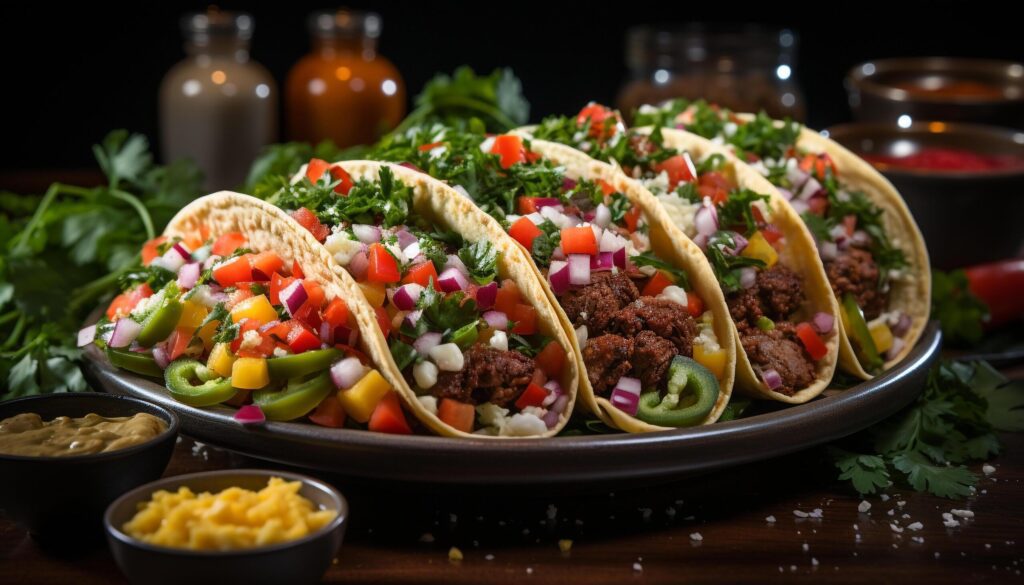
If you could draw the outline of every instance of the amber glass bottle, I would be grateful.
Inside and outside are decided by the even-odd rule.
[[[405,112],[405,87],[399,72],[387,59],[377,53],[377,42],[381,29],[381,20],[378,14],[341,10],[333,12],[320,12],[310,15],[309,24],[312,41],[312,51],[293,66],[286,81],[286,119],[289,139],[312,142],[331,139],[340,147],[371,143],[398,124]]]

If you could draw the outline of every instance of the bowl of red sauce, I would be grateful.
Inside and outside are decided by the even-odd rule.
[[[913,122],[904,126],[887,123],[853,123],[828,128],[829,136],[869,162],[891,181],[906,201],[923,233],[933,265],[944,270],[1020,255],[1024,245],[1024,131],[990,126],[944,122]]]
[[[941,120],[989,124],[1024,129],[1024,64],[1003,60],[924,57],[883,59],[861,63],[850,70],[846,79],[848,95],[855,119],[863,121],[895,122],[899,120]]]

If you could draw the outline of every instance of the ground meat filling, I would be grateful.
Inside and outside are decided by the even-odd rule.
[[[620,378],[628,374],[633,369],[630,360],[633,350],[633,345],[632,341],[614,334],[605,334],[589,340],[583,350],[583,358],[589,380],[597,395],[606,396],[611,393]]]
[[[639,333],[633,341],[634,345],[631,361],[634,377],[640,378],[643,388],[650,388],[661,387],[671,361],[679,352],[674,343],[650,331],[645,330]]]
[[[864,313],[865,319],[870,320],[876,318],[884,311],[888,301],[887,294],[879,289],[880,276],[878,267],[869,251],[852,247],[838,253],[836,259],[825,262],[825,267],[828,278],[837,297],[841,299],[847,293],[852,293]]]
[[[649,330],[661,338],[671,341],[677,349],[677,353],[692,357],[693,340],[697,333],[697,326],[694,320],[682,306],[670,300],[647,296],[641,297],[618,312],[610,319],[609,330],[627,337],[635,337],[645,330]]]
[[[806,299],[799,275],[779,264],[773,267],[759,272],[753,285],[729,296],[727,300],[731,315],[740,334],[742,346],[749,360],[758,370],[777,370],[782,380],[782,385],[774,391],[789,395],[810,385],[815,379],[815,364],[795,335],[794,325],[789,320],[790,316],[802,306]],[[771,331],[763,331],[757,324],[762,317],[769,319],[775,324]]]
[[[586,326],[590,337],[601,335],[606,331],[609,321],[616,312],[639,297],[639,293],[631,278],[624,273],[596,272],[591,275],[592,283],[584,287],[567,291],[558,301],[575,327]]]
[[[476,345],[465,351],[463,368],[456,372],[441,372],[435,385],[430,392],[439,399],[450,398],[463,403],[479,404],[489,402],[504,407],[516,400],[530,382],[534,374],[535,367],[532,359],[517,352],[500,350],[480,345]]]

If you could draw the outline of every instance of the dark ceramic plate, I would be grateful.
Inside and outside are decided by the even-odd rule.
[[[930,324],[916,348],[898,366],[873,380],[810,403],[714,425],[647,434],[610,434],[534,440],[453,439],[429,436],[401,436],[346,429],[329,429],[305,423],[269,423],[261,427],[244,427],[232,420],[233,409],[226,407],[198,409],[174,401],[159,382],[112,368],[102,352],[92,345],[86,351],[86,372],[91,382],[111,393],[129,395],[156,402],[175,411],[182,421],[183,432],[197,439],[269,461],[347,475],[402,481],[459,484],[561,484],[590,481],[651,478],[705,472],[789,453],[849,435],[883,419],[910,402],[923,389],[930,364],[938,357],[941,335],[935,323]]]

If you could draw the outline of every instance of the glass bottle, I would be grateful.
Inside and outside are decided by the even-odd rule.
[[[382,26],[380,15],[370,12],[340,10],[312,13],[308,19],[313,49],[292,67],[286,83],[286,116],[289,139],[315,143],[328,138],[340,147],[371,143],[398,124],[405,114],[405,88],[403,79],[392,63],[377,53],[377,42]]]
[[[642,104],[656,104],[672,98],[705,99],[738,112],[757,112],[764,109],[771,117],[803,120],[805,116],[804,98],[795,78],[796,34],[788,29],[767,29],[752,25],[729,29],[692,25],[677,29],[632,28],[627,33],[626,61],[632,77],[619,93],[618,106],[627,117]]]
[[[187,58],[172,67],[164,77],[160,90],[160,123],[163,158],[168,161],[186,158],[194,160],[205,174],[204,186],[208,189],[235,188],[245,180],[249,167],[264,146],[276,140],[277,90],[274,80],[267,70],[249,57],[249,47],[254,25],[252,17],[244,13],[223,12],[212,9],[208,12],[188,14],[181,21]]]

